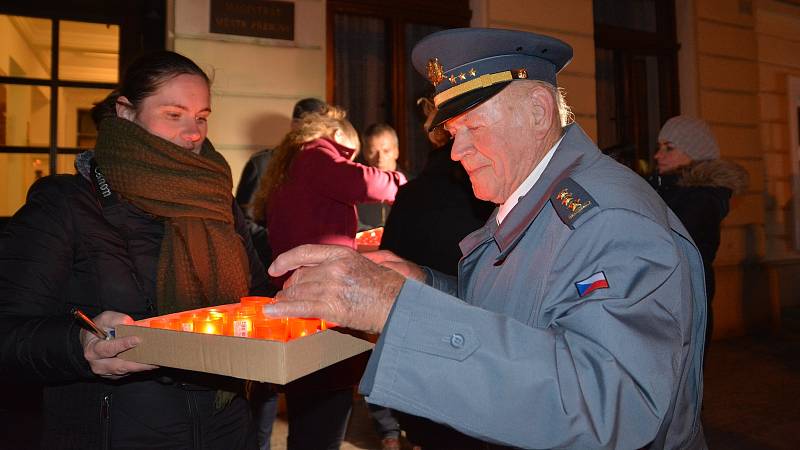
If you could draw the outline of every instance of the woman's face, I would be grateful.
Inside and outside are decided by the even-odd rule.
[[[154,94],[144,99],[135,111],[126,97],[122,96],[117,106],[117,116],[136,122],[149,132],[195,153],[199,153],[203,142],[207,134],[207,118],[211,112],[209,87],[204,78],[197,75],[181,74],[171,79],[158,88]]]
[[[653,158],[656,160],[659,174],[663,175],[671,173],[691,164],[692,162],[691,158],[683,151],[673,146],[671,142],[665,141],[660,141],[658,149]]]

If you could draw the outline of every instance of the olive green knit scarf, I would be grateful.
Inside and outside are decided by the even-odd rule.
[[[238,301],[248,290],[248,259],[242,242],[234,228],[232,209],[232,180],[230,168],[222,155],[206,140],[199,155],[151,134],[133,122],[119,118],[108,118],[101,121],[95,153],[97,163],[112,189],[143,211],[165,220],[165,234],[161,245],[157,273],[157,307],[161,314]]]

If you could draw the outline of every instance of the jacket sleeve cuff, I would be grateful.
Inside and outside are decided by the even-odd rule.
[[[454,296],[457,296],[457,278],[453,276],[447,275],[426,266],[421,266],[421,268],[426,274],[425,284],[426,284],[438,290]]]
[[[405,297],[404,292],[408,291],[409,280],[405,281],[398,296],[393,304],[386,321],[383,330],[373,350],[359,385],[359,391],[363,396],[368,396],[372,390],[380,361],[380,357],[383,350],[385,341],[384,337],[388,328],[392,322],[395,310],[396,310],[401,299]]]

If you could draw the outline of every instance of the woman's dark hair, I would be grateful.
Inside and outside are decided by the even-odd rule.
[[[117,99],[121,96],[125,96],[136,110],[143,100],[152,95],[165,83],[179,75],[185,74],[201,76],[209,86],[210,80],[203,70],[187,57],[171,51],[158,51],[138,57],[126,70],[117,88],[102,101],[94,106],[91,111],[92,118],[97,126],[105,117],[115,117]]]
[[[292,119],[301,119],[304,114],[310,113],[325,114],[330,106],[325,102],[316,98],[305,98],[300,100],[295,104],[292,115]]]

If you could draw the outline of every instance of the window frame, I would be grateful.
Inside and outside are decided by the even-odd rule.
[[[656,58],[661,75],[659,79],[659,126],[663,125],[665,120],[680,113],[680,99],[678,65],[678,52],[681,46],[677,41],[675,5],[673,1],[655,0],[656,14],[656,32],[629,29],[594,22],[594,34],[595,48],[613,51],[617,62],[615,85],[617,93],[617,112],[626,112],[632,115],[636,108],[627,92],[634,82],[631,71],[623,73],[621,61],[624,57],[639,56],[651,56]],[[636,145],[635,159],[643,159],[652,164],[654,149],[648,147],[642,148],[636,140],[641,131],[639,123],[630,123],[630,131],[622,121],[617,121],[617,132],[623,140],[616,145],[632,144]],[[634,142],[625,142],[625,139],[632,136]],[[598,127],[603,126],[598,120]]]
[[[58,154],[76,154],[84,149],[73,147],[59,147],[57,138],[58,134],[58,88],[86,88],[114,90],[118,83],[59,80],[59,34],[61,21],[70,21],[116,25],[120,26],[119,41],[118,75],[123,73],[123,69],[138,56],[148,51],[166,49],[166,2],[158,1],[110,3],[99,0],[86,0],[74,5],[66,4],[59,0],[27,0],[27,2],[0,6],[0,14],[51,20],[51,69],[49,78],[40,79],[20,77],[0,76],[0,84],[39,86],[49,87],[51,91],[50,102],[49,146],[18,146],[0,145],[0,153],[49,154],[49,174],[56,174]]]
[[[405,72],[406,66],[412,64],[404,54],[405,44],[405,26],[410,23],[450,28],[469,27],[472,13],[469,7],[469,0],[442,0],[435,2],[416,0],[406,0],[402,2],[387,2],[383,0],[326,0],[326,63],[327,69],[326,84],[327,102],[333,102],[336,96],[335,49],[335,15],[340,14],[357,15],[380,19],[387,23],[388,49],[390,56],[387,62],[390,66],[388,84],[391,91],[391,108],[389,108],[389,122],[397,132],[400,150],[399,159],[404,167],[408,167],[406,122],[411,119],[407,116],[404,101],[406,94],[406,79]]]

